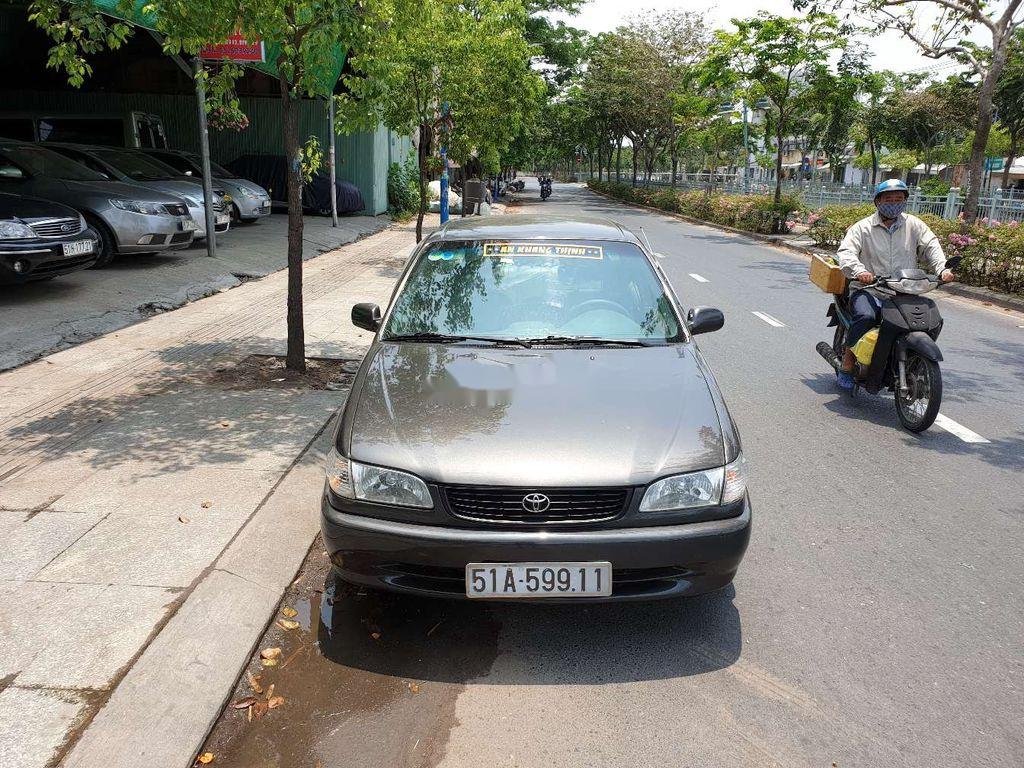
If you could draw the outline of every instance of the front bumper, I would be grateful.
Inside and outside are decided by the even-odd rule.
[[[250,198],[239,195],[232,197],[232,202],[237,208],[240,219],[247,221],[255,220],[270,215],[272,208],[269,197],[263,198]]]
[[[0,243],[0,284],[10,284],[28,282],[66,274],[91,266],[97,260],[99,249],[99,242],[94,230],[86,229],[79,234],[62,238],[56,241],[49,239],[35,239],[23,242],[11,241]],[[85,242],[89,244],[89,252],[66,256],[63,247],[64,243],[78,243]],[[21,262],[23,269],[19,272],[14,269],[15,262]]]
[[[206,229],[205,208],[202,206],[194,206],[190,204],[188,207],[189,213],[196,226],[194,237],[195,240],[206,239]],[[222,211],[214,211],[215,227],[215,232],[220,233],[227,232],[230,227],[230,216],[226,208]]]
[[[339,576],[346,581],[387,590],[440,597],[465,598],[464,569],[468,562],[611,561],[613,568],[613,595],[605,600],[635,600],[698,595],[724,587],[731,582],[748,545],[751,529],[751,506],[748,498],[739,517],[675,525],[591,530],[524,530],[455,528],[390,521],[348,513],[333,507],[325,495],[321,506],[321,524],[325,545]],[[595,600],[599,598],[564,598],[568,601]],[[544,602],[556,602],[562,599],[540,598]]]
[[[166,250],[174,250],[188,247],[195,237],[196,225],[190,216],[149,215],[116,209],[112,209],[102,214],[105,221],[114,233],[117,241],[117,251],[122,254],[151,253]]]

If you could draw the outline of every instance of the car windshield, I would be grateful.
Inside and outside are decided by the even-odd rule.
[[[538,341],[549,339],[593,339],[658,343],[680,339],[680,322],[655,272],[642,251],[631,243],[609,241],[439,242],[420,255],[394,305],[384,337],[418,336],[427,340],[433,334]]]
[[[3,150],[7,157],[28,171],[31,175],[77,181],[105,181],[104,177],[96,172],[51,150],[32,146],[7,146]]]
[[[97,157],[115,168],[120,172],[132,179],[142,181],[164,180],[169,177],[165,169],[141,154],[129,151],[104,149],[93,151]]]

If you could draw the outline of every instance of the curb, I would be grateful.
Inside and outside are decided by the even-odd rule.
[[[717,229],[786,249],[794,253],[809,257],[820,254],[832,256],[831,252],[788,242],[780,236],[755,233],[703,220],[641,204],[620,200],[609,195],[589,188],[584,183],[584,188],[591,193],[626,206],[648,210],[693,224]],[[1007,309],[1024,312],[1024,297],[1019,297],[982,287],[966,285],[956,282],[943,286],[944,292]]]
[[[181,768],[191,766],[278,607],[284,593],[306,557],[319,529],[318,515],[324,458],[333,435],[334,415],[328,419],[175,612],[140,655],[62,761],[62,768]]]

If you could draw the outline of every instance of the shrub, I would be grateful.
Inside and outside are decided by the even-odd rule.
[[[807,221],[809,226],[808,234],[820,248],[837,248],[851,225],[875,212],[875,206],[871,203],[863,203],[851,206],[841,205],[827,205],[809,215]]]
[[[392,216],[401,218],[410,215],[418,210],[419,206],[418,170],[414,161],[410,159],[405,164],[393,163],[389,166],[387,185],[389,212]]]
[[[946,196],[950,191],[951,185],[939,178],[928,178],[922,181],[918,185],[922,194],[933,196]]]
[[[777,206],[769,196],[732,195],[715,192],[693,191],[675,191],[663,188],[643,188],[621,183],[592,181],[588,183],[592,189],[624,201],[648,206],[727,226],[765,234],[780,233],[788,230],[787,222],[802,206],[796,196],[784,196]]]

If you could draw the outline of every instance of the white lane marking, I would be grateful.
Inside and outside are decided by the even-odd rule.
[[[710,281],[698,274],[694,273],[689,273],[689,276],[694,280],[700,283],[706,283]]]
[[[772,327],[786,327],[785,324],[768,314],[758,311],[754,311],[751,313]]]
[[[955,421],[940,413],[936,417],[934,424],[954,435],[966,443],[976,443],[981,444],[990,443],[990,441]]]

